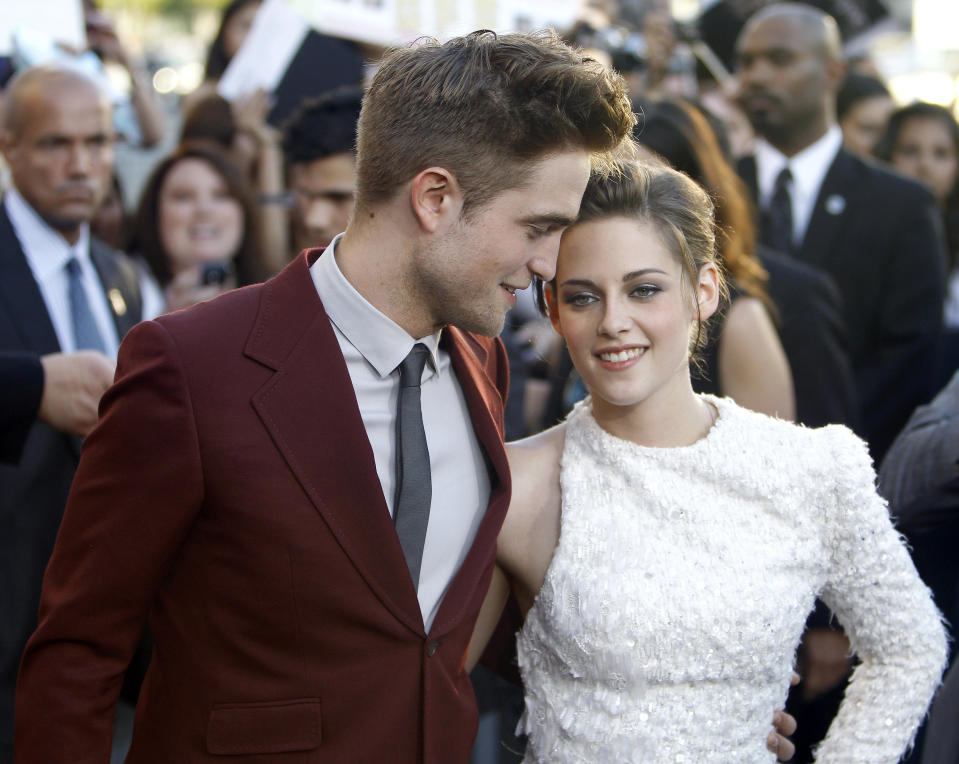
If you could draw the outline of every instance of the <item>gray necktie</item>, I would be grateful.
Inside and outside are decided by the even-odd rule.
[[[418,582],[429,517],[431,497],[431,480],[429,455],[421,411],[421,377],[429,352],[423,344],[417,343],[400,365],[400,382],[396,421],[396,487],[394,503],[394,523],[415,588]]]
[[[766,211],[764,229],[762,238],[763,242],[774,249],[783,253],[791,253],[793,249],[793,221],[790,188],[792,181],[792,175],[787,165],[779,174],[776,179],[772,196]]]
[[[89,349],[106,352],[105,343],[93,316],[82,281],[82,272],[80,264],[74,256],[66,264],[69,279],[68,293],[76,350]]]

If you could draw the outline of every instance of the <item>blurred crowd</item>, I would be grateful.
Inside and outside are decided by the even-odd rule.
[[[945,618],[955,623],[959,597],[956,545],[959,436],[959,263],[959,125],[952,109],[932,103],[897,104],[869,59],[834,60],[827,51],[789,51],[775,39],[738,39],[734,60],[724,62],[661,7],[593,4],[564,37],[626,76],[639,120],[634,135],[642,161],[669,163],[707,188],[716,209],[720,255],[732,286],[720,322],[695,372],[698,390],[730,396],[743,406],[812,426],[846,423],[869,443],[883,493]],[[243,44],[262,0],[234,0],[225,6],[200,87],[181,101],[177,120],[168,120],[141,62],[132,59],[108,17],[90,0],[84,5],[90,50],[128,70],[135,128],[127,139],[135,150],[175,140],[176,149],[156,162],[129,210],[114,157],[113,117],[96,92],[49,66],[9,71],[0,112],[4,166],[0,227],[0,350],[5,395],[30,389],[40,367],[46,381],[25,424],[4,415],[0,454],[0,518],[6,523],[14,503],[33,502],[48,518],[34,536],[0,539],[18,577],[0,575],[0,599],[16,599],[21,610],[5,629],[0,741],[8,739],[16,658],[33,627],[40,583],[76,460],[73,439],[50,443],[44,462],[21,464],[17,436],[35,418],[74,438],[86,435],[95,420],[95,403],[110,381],[117,345],[131,322],[178,310],[276,274],[307,248],[326,246],[345,229],[353,208],[355,133],[365,86],[362,79],[305,99],[280,121],[272,117],[275,95],[260,89],[231,101],[218,93],[218,82]],[[529,289],[509,316],[504,335],[513,380],[505,416],[508,440],[531,435],[559,421],[587,391]],[[850,670],[849,644],[829,613],[820,609],[810,622],[796,667],[802,677],[787,706],[799,721],[796,761],[809,761],[837,707]],[[474,761],[521,761],[522,742],[510,735],[522,698],[510,685],[479,668],[475,682],[483,716]],[[955,712],[955,670],[929,725],[909,761],[956,762],[955,731],[939,720]],[[56,296],[69,294],[73,312],[77,289],[91,308],[99,345],[82,343]],[[53,381],[72,396],[80,385],[94,408],[85,421],[66,420]],[[47,330],[40,366],[18,365],[23,336],[37,330],[37,315]],[[40,274],[43,248],[56,250],[67,271]],[[45,481],[51,488],[41,495],[25,486]],[[126,699],[135,702],[135,677]],[[75,282],[69,263],[80,261]]]

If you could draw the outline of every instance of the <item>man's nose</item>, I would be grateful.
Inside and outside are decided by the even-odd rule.
[[[86,176],[90,174],[94,159],[92,150],[82,143],[78,143],[71,146],[68,161],[68,170],[72,176]]]
[[[767,82],[772,71],[772,67],[760,59],[741,63],[738,68],[736,74],[737,86],[736,91],[739,96],[751,86]]]
[[[556,271],[559,248],[559,237],[550,237],[556,240],[549,240],[544,242],[544,246],[536,250],[536,251],[527,263],[527,267],[531,274],[537,276],[545,282],[549,282],[554,278]]]

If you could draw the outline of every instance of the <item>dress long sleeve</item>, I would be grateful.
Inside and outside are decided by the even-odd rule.
[[[945,631],[927,588],[921,581],[901,539],[891,523],[885,501],[875,491],[875,475],[864,443],[844,428],[831,427],[823,432],[832,455],[833,495],[826,498],[825,539],[829,547],[829,572],[821,597],[839,618],[859,659],[841,707],[817,753],[816,762],[894,764],[912,740],[941,677],[947,654]]]

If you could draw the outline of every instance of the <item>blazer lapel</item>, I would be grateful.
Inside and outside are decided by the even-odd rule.
[[[822,266],[829,262],[833,251],[833,241],[845,222],[855,201],[856,174],[854,164],[843,148],[839,150],[823,181],[802,244],[797,253],[797,258],[814,265]]]
[[[135,267],[131,264],[125,268],[127,264],[117,258],[126,257],[121,253],[113,252],[103,243],[91,238],[90,243],[90,255],[99,276],[119,337],[121,341],[129,330],[142,319],[142,301]]]
[[[450,326],[444,332],[443,340],[452,360],[452,364],[464,394],[475,434],[486,455],[490,474],[490,500],[472,545],[446,593],[431,629],[433,635],[450,630],[462,622],[463,611],[471,599],[481,574],[492,560],[496,545],[496,540],[508,507],[511,486],[509,469],[504,445],[503,402],[495,386],[486,373],[484,366],[486,349],[471,339],[467,333]]]
[[[12,324],[23,341],[24,349],[41,354],[60,352],[60,346],[43,298],[4,207],[0,203],[0,292],[2,296],[1,304],[7,306]]]
[[[422,615],[382,492],[371,449],[342,353],[309,274],[307,255],[302,255],[264,287],[259,312],[245,354],[277,371],[267,384],[253,396],[252,403],[279,450],[320,515],[377,597],[399,620],[418,633],[423,633]]]

